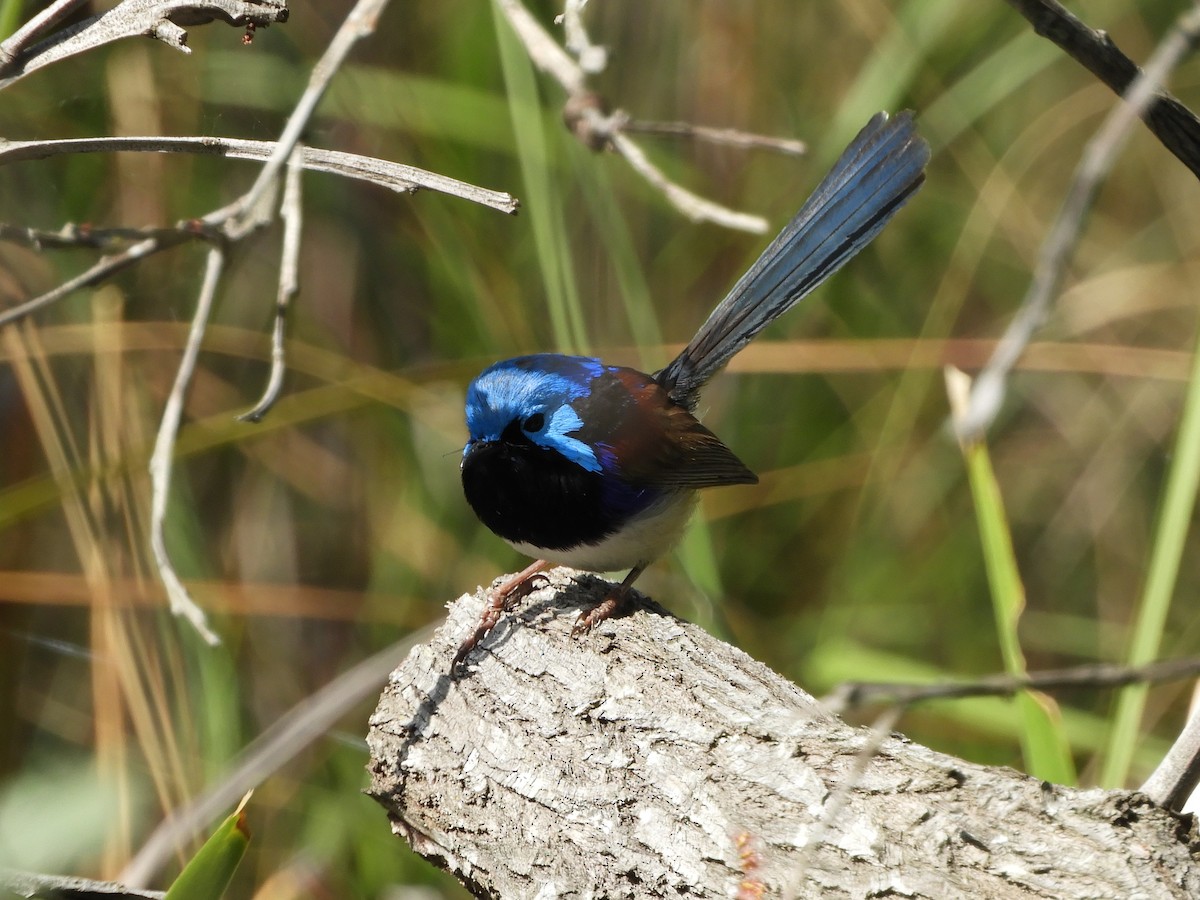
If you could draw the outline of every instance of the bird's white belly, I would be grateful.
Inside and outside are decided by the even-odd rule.
[[[602,572],[631,569],[648,563],[662,555],[678,541],[696,505],[698,494],[694,491],[681,491],[666,498],[623,526],[620,530],[596,543],[579,545],[565,550],[549,550],[521,542],[508,542],[518,551],[528,556],[587,571]]]

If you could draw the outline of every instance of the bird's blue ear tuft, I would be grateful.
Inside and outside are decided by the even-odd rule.
[[[583,424],[572,403],[589,395],[592,382],[606,368],[598,359],[541,354],[501,361],[483,371],[467,389],[466,416],[470,443],[523,440],[559,453],[589,471],[598,471],[601,466],[594,449],[573,435]]]

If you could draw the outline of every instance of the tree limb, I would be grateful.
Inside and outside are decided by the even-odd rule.
[[[885,734],[876,736],[835,719],[810,697],[766,667],[646,601],[578,641],[568,637],[577,609],[598,601],[611,586],[597,578],[555,569],[548,588],[534,593],[490,634],[468,660],[475,668],[456,681],[449,674],[454,649],[479,618],[483,593],[452,603],[447,623],[394,672],[370,724],[372,795],[387,809],[394,831],[480,896],[729,897],[740,889],[778,895],[791,883],[801,897],[900,896],[911,898],[1200,897],[1200,835],[1193,820],[1157,807],[1138,793],[1075,789],[1044,784],[1013,771],[974,765]]]
[[[57,3],[43,16],[37,17],[0,46],[0,90],[36,70],[69,57],[120,39],[139,36],[151,36],[185,53],[191,53],[186,45],[187,33],[182,26],[204,24],[219,19],[232,25],[261,27],[288,21],[287,0],[126,0],[115,7],[62,30],[30,47],[28,41],[57,22],[60,15],[72,11],[73,3]]]
[[[165,896],[164,892],[135,890],[115,882],[101,882],[88,879],[0,869],[0,888],[6,897],[25,898],[32,900],[160,900]]]
[[[1055,0],[1005,0],[1030,22],[1036,33],[1053,42],[1119,95],[1123,95],[1140,74],[1139,67],[1120,50],[1105,32],[1092,29],[1073,15]],[[1200,118],[1162,87],[1156,90],[1153,102],[1140,111],[1140,115],[1162,144],[1200,178]]]
[[[50,140],[16,141],[0,140],[0,165],[73,153],[130,152],[190,153],[266,162],[276,151],[279,142],[204,136],[163,137],[155,136],[132,136]],[[486,189],[416,167],[352,153],[304,146],[302,164],[305,169],[359,179],[399,193],[413,193],[422,188],[456,196],[510,214],[516,213],[520,203],[509,193]]]

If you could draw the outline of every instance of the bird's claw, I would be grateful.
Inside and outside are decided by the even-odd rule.
[[[468,655],[497,624],[504,613],[510,611],[523,599],[536,590],[549,584],[549,580],[542,570],[549,564],[540,560],[511,578],[489,589],[486,602],[477,627],[460,645],[453,659],[451,669],[452,673],[459,673]]]
[[[501,600],[500,607],[504,612],[511,612],[520,601],[536,591],[549,586],[550,582],[548,576],[543,572],[535,572],[514,585],[505,594]],[[503,589],[504,585],[497,587],[497,592]]]
[[[597,625],[616,614],[624,607],[628,592],[619,588],[606,596],[598,605],[580,613],[571,631],[571,637],[579,637],[588,633]]]

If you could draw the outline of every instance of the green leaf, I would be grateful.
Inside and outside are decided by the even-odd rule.
[[[1015,678],[1027,675],[1026,663],[1019,641],[1018,629],[1026,598],[1012,543],[1009,525],[1002,497],[985,442],[981,440],[962,443],[991,595],[998,640],[1006,672]],[[1076,774],[1069,746],[1062,729],[1061,714],[1054,699],[1038,691],[1023,691],[1015,697],[1021,720],[1020,738],[1026,769],[1034,777],[1060,784],[1075,784]],[[963,408],[969,389],[969,377],[956,370],[947,370],[947,387],[956,413]]]
[[[1200,481],[1200,352],[1195,352],[1182,419],[1171,464],[1142,596],[1139,604],[1126,662],[1134,666],[1152,662],[1158,655],[1170,605],[1176,584]],[[1119,696],[1107,753],[1100,777],[1101,784],[1110,787],[1124,786],[1136,748],[1149,685],[1141,684],[1125,688]]]
[[[246,850],[250,837],[244,809],[250,795],[246,795],[236,811],[223,822],[188,863],[166,894],[166,900],[218,900],[224,893]]]

